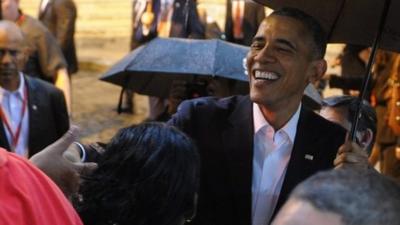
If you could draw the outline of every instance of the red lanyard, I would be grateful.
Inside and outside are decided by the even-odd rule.
[[[24,116],[27,106],[27,101],[28,95],[26,85],[24,89],[24,94],[22,104],[23,104],[22,107],[20,114],[20,120],[18,124],[16,132],[14,133],[11,127],[10,123],[5,114],[1,105],[0,110],[0,116],[6,127],[11,137],[12,141],[11,146],[10,144],[11,150],[15,151],[15,149],[17,146],[20,136],[23,120]]]

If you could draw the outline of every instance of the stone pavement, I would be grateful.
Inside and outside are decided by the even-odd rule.
[[[101,81],[98,78],[105,69],[99,70],[85,67],[72,77],[73,100],[72,105],[72,123],[78,125],[81,129],[81,141],[84,143],[89,143],[97,141],[107,142],[115,133],[120,128],[139,123],[147,116],[147,97],[137,95],[135,96],[136,108],[136,115],[122,114],[118,115],[116,109],[121,87]]]

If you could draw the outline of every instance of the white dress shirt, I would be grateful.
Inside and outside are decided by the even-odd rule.
[[[20,83],[18,89],[15,91],[11,92],[7,90],[0,87],[0,101],[2,109],[7,119],[10,124],[12,131],[15,133],[19,124],[21,120],[21,111],[23,106],[23,102],[25,85],[24,78],[20,72]],[[17,154],[28,158],[28,149],[29,117],[29,106],[27,105],[25,110],[26,110],[22,119],[21,131],[18,142],[15,149],[13,151]],[[4,121],[2,121],[5,133],[7,137],[8,142],[11,148],[12,142],[12,138],[10,133],[6,127]]]
[[[301,105],[301,103],[296,112],[291,118],[280,130],[276,131],[274,129],[265,119],[258,105],[253,102],[254,134],[254,147],[253,164],[252,187],[252,225],[267,225],[276,206],[292,150],[294,141],[296,134]]]

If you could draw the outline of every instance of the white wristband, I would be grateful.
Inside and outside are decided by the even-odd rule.
[[[81,143],[77,142],[72,142],[75,144],[79,147],[81,151],[81,156],[82,154],[81,158],[81,162],[84,162],[86,159],[86,153],[85,149]]]

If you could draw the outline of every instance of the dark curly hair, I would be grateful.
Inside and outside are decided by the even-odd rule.
[[[195,209],[194,200],[199,184],[199,156],[192,141],[184,134],[174,127],[159,123],[146,123],[121,129],[112,139],[98,163],[98,169],[88,177],[86,177],[80,189],[81,201],[77,203],[77,209],[85,225],[104,225],[109,224],[128,225],[175,225],[181,220],[192,216]]]
[[[284,16],[293,18],[301,22],[309,31],[313,41],[314,46],[312,46],[315,59],[323,59],[326,52],[327,42],[327,35],[324,29],[320,23],[316,19],[302,11],[298,9],[289,7],[286,7],[273,11],[270,16],[278,15],[276,16]]]

